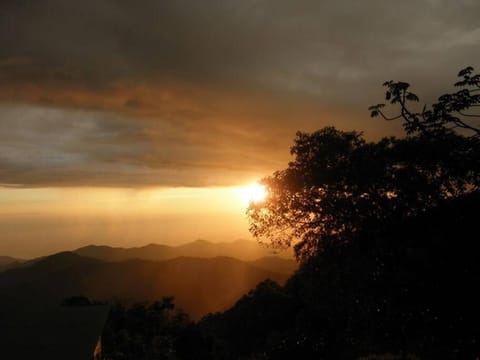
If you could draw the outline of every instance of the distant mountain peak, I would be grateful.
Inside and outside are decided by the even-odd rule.
[[[184,244],[184,245],[193,244],[213,244],[213,243],[207,240],[203,239],[198,239],[194,241],[189,243]]]
[[[195,257],[208,258],[220,256],[232,257],[240,260],[249,261],[255,260],[267,256],[272,256],[272,250],[265,246],[261,246],[258,242],[249,240],[239,239],[232,242],[213,242],[203,239],[197,239],[195,241],[174,246],[155,243],[151,243],[145,246],[128,248],[101,246],[89,246],[80,248],[74,251],[77,254],[105,261],[121,261],[125,260],[138,259],[154,261],[160,261],[183,256],[190,257]],[[289,257],[287,253],[283,257]]]

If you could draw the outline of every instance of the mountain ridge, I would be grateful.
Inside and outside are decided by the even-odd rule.
[[[216,243],[201,239],[192,242],[173,246],[162,244],[151,243],[144,246],[127,248],[121,247],[115,247],[104,245],[89,245],[73,250],[77,254],[94,258],[105,261],[119,261],[133,259],[155,260],[158,261],[165,260],[182,256],[204,257],[229,256],[240,260],[251,261],[264,257],[268,257],[275,255],[281,258],[292,259],[291,253],[279,253],[265,247],[260,246],[257,242],[246,240],[238,240],[231,242],[220,242]]]
[[[25,262],[25,260],[16,258],[9,256],[4,256],[0,255],[0,272],[7,270],[11,268],[14,268],[21,265],[21,264]]]
[[[165,296],[174,296],[177,305],[185,310],[195,319],[211,312],[222,311],[233,305],[238,298],[256,286],[259,282],[269,279],[282,283],[286,281],[288,275],[260,268],[248,262],[225,256],[206,258],[180,257],[163,261],[154,261],[135,259],[118,262],[106,262],[82,256],[72,252],[62,252],[42,259],[29,266],[8,270],[0,274],[0,293],[7,295],[0,299],[0,304],[25,302],[29,305],[33,301],[38,304],[60,303],[62,299],[71,296],[82,295],[98,300],[105,301],[140,302],[157,300]]]

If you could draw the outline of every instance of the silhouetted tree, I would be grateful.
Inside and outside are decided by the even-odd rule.
[[[321,254],[308,258],[283,287],[269,281],[264,282],[237,302],[235,306],[225,312],[208,316],[198,323],[203,344],[209,344],[210,359],[280,359],[285,358],[308,359],[355,359],[361,357],[384,359],[475,359],[480,352],[480,339],[476,325],[480,315],[480,297],[474,289],[480,266],[475,238],[477,208],[480,201],[480,193],[474,192],[452,199],[443,200],[438,206],[375,233],[362,232],[350,246],[335,247]]]
[[[398,354],[402,359],[414,354],[424,358],[477,358],[480,353],[480,339],[475,325],[480,317],[478,306],[480,299],[473,286],[480,271],[477,255],[475,212],[480,203],[480,147],[476,114],[464,112],[478,106],[479,75],[472,75],[474,69],[468,68],[459,73],[464,79],[457,84],[465,88],[456,93],[444,95],[431,109],[416,113],[409,109],[409,102],[418,100],[406,83],[388,82],[386,98],[394,104],[400,104],[400,116],[394,118],[403,120],[407,135],[403,138],[385,138],[377,142],[365,142],[361,133],[340,131],[329,127],[310,134],[298,132],[291,152],[295,159],[284,169],[262,180],[270,194],[264,202],[252,203],[248,210],[252,234],[274,246],[293,246],[303,265],[282,290],[295,304],[294,312],[284,318],[285,324],[293,324],[276,333],[277,342],[283,346],[279,353],[265,341],[259,358],[277,358],[284,354],[304,358],[329,358],[350,359],[371,354]],[[373,115],[385,116],[382,104],[371,108]]]
[[[474,70],[471,66],[459,71],[458,75],[461,79],[454,84],[461,89],[456,92],[444,94],[438,98],[438,102],[434,104],[428,109],[426,104],[421,111],[416,111],[411,108],[411,103],[419,102],[419,97],[409,90],[410,86],[407,82],[386,81],[384,84],[387,88],[385,99],[392,104],[397,104],[400,108],[400,113],[393,116],[387,116],[383,110],[385,103],[378,104],[370,107],[372,117],[380,116],[389,121],[393,120],[402,119],[407,134],[420,133],[427,133],[431,135],[433,133],[457,130],[461,130],[465,133],[473,137],[480,137],[480,109],[476,109],[480,107],[480,74],[474,74]]]
[[[186,338],[184,334],[193,324],[185,313],[181,311],[176,311],[172,297],[166,297],[150,304],[135,304],[128,308],[120,304],[112,306],[102,337],[103,343],[103,352],[106,360],[124,360],[183,359],[181,355],[186,353],[186,349],[178,350],[177,345],[183,343],[179,340]]]
[[[270,195],[264,202],[252,203],[247,211],[250,221],[250,229],[254,236],[277,247],[287,247],[295,244],[296,255],[302,260],[331,247],[350,243],[361,231],[375,231],[390,224],[420,214],[437,205],[443,199],[459,196],[478,189],[480,185],[480,138],[477,133],[468,137],[452,130],[459,127],[476,132],[477,128],[460,118],[452,116],[452,112],[459,111],[465,115],[463,109],[477,106],[480,95],[472,94],[475,90],[463,89],[459,93],[442,96],[441,101],[433,106],[433,110],[425,110],[420,114],[409,112],[406,101],[414,101],[418,97],[408,91],[408,83],[388,82],[387,98],[393,103],[400,103],[402,117],[408,136],[401,139],[385,138],[377,142],[366,142],[358,131],[346,132],[328,127],[310,134],[298,132],[291,150],[294,159],[285,170],[278,171],[263,180]],[[465,77],[459,85],[479,87],[479,75],[471,75],[472,69],[468,68],[460,73]],[[372,114],[382,114],[380,104],[373,108]]]
[[[261,358],[268,348],[282,349],[281,334],[294,326],[295,303],[292,297],[278,284],[269,279],[258,284],[257,287],[244,296],[230,309],[220,314],[213,314],[204,318],[199,325],[210,341],[212,350],[211,357],[215,359]]]

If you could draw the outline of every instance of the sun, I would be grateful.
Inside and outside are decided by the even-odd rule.
[[[253,183],[239,188],[239,193],[242,201],[246,204],[254,203],[258,203],[263,201],[267,198],[268,194],[266,187],[264,185],[257,183]]]

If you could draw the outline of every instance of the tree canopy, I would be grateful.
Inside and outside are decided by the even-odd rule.
[[[466,114],[466,110],[479,106],[480,76],[472,74],[472,67],[459,72],[463,79],[455,85],[463,87],[459,92],[440,96],[439,102],[417,114],[408,109],[408,102],[417,101],[418,97],[409,91],[409,84],[401,82],[387,82],[386,98],[393,104],[400,104],[401,114],[392,119],[402,119],[407,135],[403,138],[386,137],[376,142],[367,142],[360,132],[353,131],[347,132],[328,127],[312,133],[297,132],[291,152],[294,158],[284,170],[278,171],[262,180],[268,189],[269,197],[263,202],[251,203],[247,213],[250,220],[250,230],[255,237],[276,247],[294,246],[298,258],[303,259],[332,247],[350,243],[362,231],[375,231],[389,224],[420,214],[437,205],[440,201],[478,190],[480,183],[480,139],[477,126],[464,117],[475,118],[476,114]],[[380,115],[385,116],[382,109],[384,105],[380,104],[370,108],[373,116]]]

